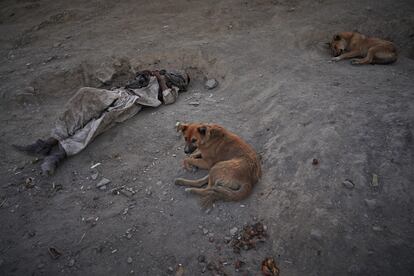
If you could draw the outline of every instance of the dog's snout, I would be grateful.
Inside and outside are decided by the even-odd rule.
[[[184,149],[184,151],[186,154],[190,154],[194,152],[197,148],[197,147],[192,144],[187,144]]]

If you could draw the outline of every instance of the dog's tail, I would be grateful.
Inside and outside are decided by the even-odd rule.
[[[218,200],[231,201],[237,201],[241,200],[245,198],[250,194],[252,187],[249,183],[245,183],[246,184],[240,185],[240,187],[238,190],[234,190],[225,186],[218,184],[209,189],[209,193],[201,198],[201,206],[204,208],[212,207],[211,206],[214,202]]]

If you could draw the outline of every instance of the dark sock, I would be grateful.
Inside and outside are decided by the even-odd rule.
[[[53,148],[49,154],[45,157],[41,166],[42,172],[43,174],[48,175],[53,175],[56,169],[60,162],[64,160],[66,156],[66,153],[59,143],[57,146],[53,147]]]

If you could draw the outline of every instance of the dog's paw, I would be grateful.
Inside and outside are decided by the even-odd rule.
[[[190,158],[185,158],[183,161],[183,167],[188,171],[192,171],[192,167],[194,167],[190,164],[189,159]]]
[[[177,178],[178,179],[175,179],[174,183],[176,184],[174,185],[182,186],[183,184],[183,179],[181,178]]]
[[[331,57],[331,62],[337,62],[341,60],[341,58],[339,57],[333,57],[332,59]]]
[[[185,190],[184,191],[188,193],[190,193],[192,190],[192,188],[185,188]]]
[[[360,59],[353,59],[349,62],[353,65],[360,65],[361,64],[359,60]]]

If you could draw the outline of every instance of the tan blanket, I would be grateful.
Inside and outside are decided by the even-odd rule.
[[[140,89],[132,89],[119,88],[114,90],[98,89],[89,87],[85,87],[78,90],[76,94],[71,98],[66,107],[66,111],[61,115],[52,131],[52,136],[58,140],[68,156],[75,155],[84,149],[97,136],[113,126],[130,118],[139,112],[143,106],[157,107],[163,103],[158,100],[159,85],[155,77],[151,77],[149,84],[145,87]]]

